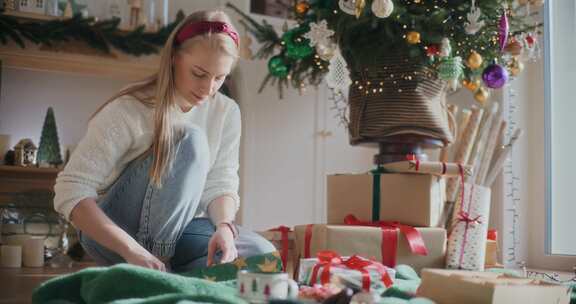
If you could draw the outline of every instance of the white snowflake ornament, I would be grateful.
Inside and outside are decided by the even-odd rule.
[[[342,11],[350,15],[355,15],[356,13],[356,0],[339,0],[339,6]]]
[[[372,7],[371,7],[374,14],[376,16],[380,18],[385,18],[389,17],[392,13],[394,9],[394,4],[392,0],[374,0],[372,3]]]
[[[330,62],[327,75],[325,77],[328,87],[332,89],[337,92],[342,92],[348,89],[348,88],[352,82],[350,77],[350,73],[347,66],[346,62],[341,53],[338,47],[334,53],[334,54],[330,60]]]
[[[325,46],[330,44],[330,37],[334,35],[335,31],[328,29],[326,20],[323,20],[318,23],[313,23],[315,22],[310,23],[310,31],[304,34],[304,37],[310,40],[310,45],[313,47],[319,44]]]
[[[472,0],[471,10],[467,15],[467,21],[465,24],[465,30],[468,35],[473,35],[477,33],[483,26],[484,28],[485,23],[484,21],[480,19],[482,15],[480,8],[476,7],[475,2],[475,0]]]

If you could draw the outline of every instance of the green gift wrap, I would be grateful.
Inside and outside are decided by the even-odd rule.
[[[232,280],[236,280],[237,272],[241,270],[246,270],[252,272],[260,272],[273,273],[282,272],[282,263],[279,252],[276,251],[271,253],[246,258],[240,257],[233,262],[229,263],[219,264],[209,267],[190,271],[182,274],[184,276],[200,278],[216,282]]]

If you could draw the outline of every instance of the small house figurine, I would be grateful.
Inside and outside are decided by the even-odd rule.
[[[16,11],[17,9],[17,5],[19,0],[3,0],[3,4],[2,8],[7,12],[12,11]]]
[[[14,148],[15,154],[15,165],[25,167],[36,166],[36,161],[38,149],[30,139],[21,139],[18,143]]]
[[[44,15],[46,12],[46,0],[18,0],[18,10],[21,12],[29,13],[40,14]]]

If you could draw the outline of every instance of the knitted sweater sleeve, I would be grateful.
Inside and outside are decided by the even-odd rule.
[[[94,117],[90,120],[86,133],[77,146],[64,170],[58,175],[55,186],[54,209],[70,221],[70,214],[74,207],[82,200],[86,198],[97,198],[97,191],[101,189],[120,159],[130,147],[133,141],[133,137],[127,121],[128,117],[125,110],[124,101],[116,100],[107,105]]]
[[[215,161],[208,174],[204,190],[200,201],[199,212],[206,212],[210,203],[215,199],[223,195],[227,195],[233,198],[236,203],[236,210],[238,210],[240,200],[238,195],[239,181],[238,171],[239,167],[239,153],[241,134],[241,116],[239,108],[237,104],[233,103],[232,107],[229,108],[226,115],[222,133],[221,140]]]

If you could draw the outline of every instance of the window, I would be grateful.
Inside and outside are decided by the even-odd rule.
[[[43,8],[44,6],[44,0],[36,0],[36,8]]]
[[[576,191],[576,160],[573,153],[576,149],[576,103],[574,91],[576,76],[576,44],[574,38],[576,34],[576,3],[572,0],[562,0],[560,1],[547,1],[548,9],[545,38],[545,59],[546,133],[546,177],[547,221],[546,254],[555,255],[576,255]]]
[[[28,5],[28,0],[21,0],[20,2],[20,6],[23,7],[27,7]]]

